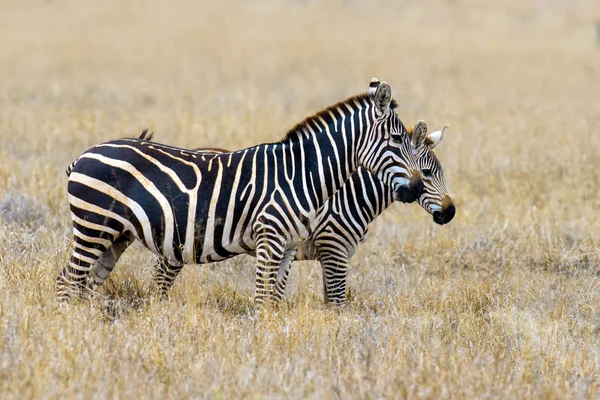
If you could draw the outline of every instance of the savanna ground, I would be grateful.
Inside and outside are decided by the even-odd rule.
[[[296,1],[208,2],[128,1],[83,2],[5,0],[0,3],[0,398],[473,398],[598,398],[600,394],[600,170],[600,38],[595,37],[600,8],[598,1],[465,1],[313,2]],[[424,118],[432,130],[452,124],[438,151],[458,212],[451,224],[440,227],[417,205],[394,204],[373,226],[366,242],[351,261],[349,305],[335,310],[322,304],[320,266],[315,263],[296,263],[288,298],[281,308],[257,320],[252,312],[253,260],[243,256],[213,265],[185,267],[168,300],[160,301],[151,280],[153,257],[138,244],[127,251],[102,293],[107,297],[57,307],[54,278],[68,258],[70,235],[64,168],[86,148],[102,140],[135,135],[148,126],[160,142],[187,147],[208,146],[239,148],[276,139],[302,118],[345,97],[365,91],[373,75],[390,83],[406,124]]]

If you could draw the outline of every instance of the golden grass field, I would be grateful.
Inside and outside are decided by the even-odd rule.
[[[0,1],[0,399],[45,398],[313,398],[541,398],[600,398],[600,108],[600,40],[597,36],[598,1],[371,1],[218,1]],[[423,118],[432,130],[452,124],[437,152],[458,211],[451,224],[439,227],[419,205],[394,204],[372,227],[365,243],[351,260],[349,305],[339,310],[322,303],[320,265],[313,262],[296,263],[286,303],[256,319],[251,298],[254,285],[253,258],[242,256],[217,264],[185,267],[167,300],[161,301],[152,282],[153,256],[137,243],[124,255],[102,293],[106,296],[79,303],[56,305],[54,279],[69,256],[70,220],[66,198],[65,167],[88,147],[106,139],[137,135],[146,127],[156,132],[156,141],[187,147],[210,146],[238,148],[278,139],[300,119],[346,97],[363,92],[373,76],[389,82],[400,105],[398,113],[407,125]]]

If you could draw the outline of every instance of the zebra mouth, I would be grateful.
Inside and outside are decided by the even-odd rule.
[[[454,205],[450,205],[450,206],[446,208],[442,211],[434,211],[433,214],[433,218],[434,222],[440,225],[443,225],[449,223],[453,218],[455,214],[455,209]]]
[[[434,222],[440,225],[444,225],[446,223],[443,216],[443,213],[439,211],[434,211],[433,216],[433,218]]]

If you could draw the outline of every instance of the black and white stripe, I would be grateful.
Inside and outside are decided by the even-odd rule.
[[[346,298],[347,273],[350,259],[354,254],[367,233],[369,224],[398,199],[395,192],[367,170],[360,167],[350,178],[318,211],[315,228],[311,237],[301,244],[295,256],[295,260],[319,260],[323,269],[323,283],[325,302],[344,305]],[[408,130],[416,149],[417,166],[422,171],[425,188],[418,200],[419,204],[434,217],[434,221],[439,224],[449,223],[454,216],[455,208],[446,188],[442,167],[433,150],[442,141],[444,129],[427,135],[427,125],[422,121],[418,121],[416,125]],[[277,276],[276,287],[276,294],[281,295],[285,292],[286,284],[291,267],[291,259],[287,258],[284,262]],[[226,149],[195,149],[208,153],[215,152],[226,152]]]
[[[389,85],[373,79],[368,94],[356,96],[323,110],[294,127],[281,142],[261,145],[226,154],[205,154],[155,143],[144,139],[119,139],[96,145],[83,153],[72,167],[69,177],[68,192],[74,231],[74,246],[71,259],[57,280],[59,298],[68,298],[71,293],[101,285],[114,267],[120,255],[135,238],[160,258],[159,279],[165,293],[185,263],[206,263],[225,259],[241,253],[255,252],[257,258],[255,299],[259,303],[273,296],[277,272],[281,263],[294,255],[298,245],[312,234],[318,210],[361,165],[395,190],[404,201],[414,201],[423,191],[423,182],[417,168],[410,139],[394,108]]]
[[[323,282],[325,301],[336,304],[344,304],[346,300],[347,273],[350,259],[355,253],[359,245],[363,240],[372,221],[376,218],[397,199],[393,190],[364,168],[359,168],[348,181],[319,211],[317,218],[317,225],[312,236],[300,246],[296,255],[296,260],[319,260],[323,269]],[[425,189],[417,202],[432,215],[435,222],[439,224],[445,224],[451,221],[455,214],[455,207],[447,189],[441,164],[432,150],[442,141],[444,129],[425,136],[428,129],[423,121],[419,121],[413,129],[409,129],[409,134],[414,138],[420,136],[424,139],[417,144],[416,155],[418,169],[422,172]],[[289,269],[288,263],[287,268],[278,275],[277,283],[278,293],[284,293]]]

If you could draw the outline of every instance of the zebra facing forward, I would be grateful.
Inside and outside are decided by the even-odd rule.
[[[311,235],[318,210],[361,165],[374,174],[405,201],[412,202],[422,194],[423,182],[415,161],[413,144],[397,114],[389,85],[373,78],[368,93],[352,97],[315,114],[293,127],[280,142],[260,145],[231,153],[209,155],[155,143],[142,138],[113,140],[94,146],[83,153],[69,169],[68,195],[73,225],[74,245],[71,258],[57,279],[58,299],[65,299],[101,285],[112,270],[125,249],[136,239],[161,259],[157,274],[162,293],[166,292],[185,263],[205,263],[226,259],[237,254],[254,252],[256,256],[255,302],[259,305],[266,299],[281,297],[274,294],[276,278],[280,264],[294,255],[296,247]]]
[[[312,236],[300,245],[293,260],[316,260],[320,262],[323,270],[323,285],[325,302],[341,305],[345,303],[347,275],[349,260],[354,254],[367,233],[369,225],[387,208],[395,201],[400,200],[395,192],[361,166],[350,178],[318,211]],[[446,187],[441,164],[432,150],[441,142],[446,127],[427,136],[427,126],[424,121],[418,121],[414,127],[407,128],[410,138],[419,138],[420,145],[415,149],[417,165],[423,175],[424,190],[417,202],[433,216],[435,223],[442,225],[451,221],[455,213],[455,207]],[[280,296],[285,292],[286,284],[291,266],[291,258],[283,261],[276,282],[276,295]],[[208,154],[216,154],[228,151],[223,149],[196,148],[195,150]]]

